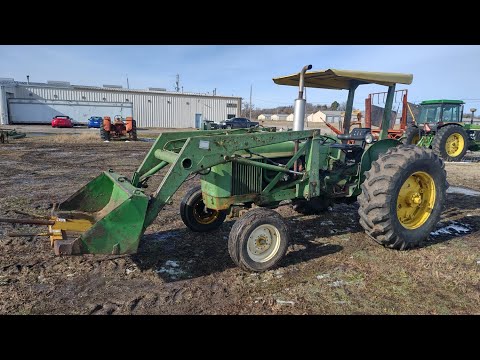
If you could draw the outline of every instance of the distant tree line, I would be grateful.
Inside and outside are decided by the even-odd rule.
[[[241,117],[250,117],[250,108],[251,112],[252,119],[257,119],[259,115],[264,114],[293,114],[293,106],[279,106],[272,108],[256,108],[254,104],[250,104],[249,102],[242,102]],[[321,110],[324,111],[332,110],[333,111],[344,111],[346,107],[346,103],[344,102],[340,103],[334,100],[329,106],[326,104],[320,104],[314,105],[311,103],[306,102],[306,113],[309,114],[314,113]]]

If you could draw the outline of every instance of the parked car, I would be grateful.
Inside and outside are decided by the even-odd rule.
[[[52,127],[65,127],[72,128],[73,126],[73,119],[68,116],[64,116],[58,115],[53,118],[51,123]]]
[[[203,123],[203,130],[216,130],[220,128],[220,125],[212,120],[204,120]]]
[[[103,118],[99,116],[93,116],[88,119],[88,125],[87,123],[88,128],[100,128],[103,122]]]
[[[225,129],[246,128],[254,127],[259,125],[259,123],[257,122],[250,121],[250,120],[246,118],[236,117],[238,118],[233,118],[226,120],[222,121],[220,124],[221,128]]]

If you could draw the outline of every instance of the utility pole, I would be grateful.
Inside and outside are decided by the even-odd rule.
[[[250,102],[249,104],[250,112],[249,118],[251,121],[252,117],[252,90],[253,84],[251,84],[250,91]]]
[[[180,90],[180,85],[179,87],[180,81],[180,76],[178,73],[176,76],[176,84],[175,88],[176,92],[179,92]]]
[[[127,85],[127,89],[129,89],[129,85],[128,74],[126,74]]]

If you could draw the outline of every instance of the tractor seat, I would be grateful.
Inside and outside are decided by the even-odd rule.
[[[355,144],[340,143],[336,143],[329,146],[332,148],[336,148],[344,150],[351,150],[365,147],[365,138],[367,134],[371,132],[371,128],[355,128],[348,134],[338,134],[337,137],[339,140],[350,141],[355,141]]]
[[[366,141],[365,140],[365,138],[368,133],[372,131],[371,130],[370,128],[355,128],[348,134],[338,134],[337,137],[338,139],[343,140]]]

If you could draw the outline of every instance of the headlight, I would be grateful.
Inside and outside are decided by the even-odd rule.
[[[374,138],[372,134],[371,133],[367,133],[365,137],[365,140],[367,144],[371,144],[374,140]]]

